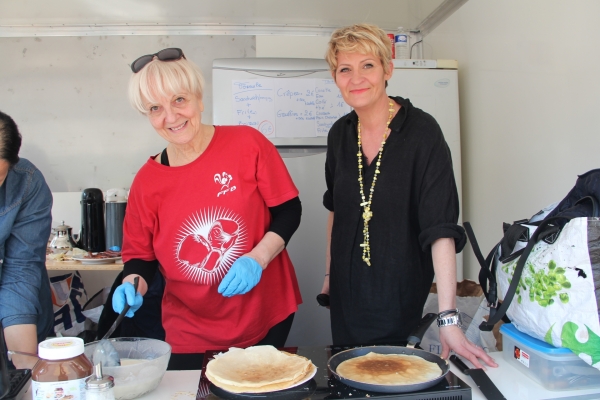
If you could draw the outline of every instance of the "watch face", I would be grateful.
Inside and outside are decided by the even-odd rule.
[[[460,314],[455,314],[455,315],[448,317],[443,318],[439,318],[437,322],[439,327],[454,325],[458,325],[460,328],[462,325],[462,320]]]

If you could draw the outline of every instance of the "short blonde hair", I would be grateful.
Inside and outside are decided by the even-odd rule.
[[[335,73],[338,64],[336,55],[340,52],[356,52],[362,54],[372,54],[379,58],[386,73],[390,72],[389,64],[392,60],[391,45],[390,40],[385,31],[375,25],[365,24],[356,24],[351,26],[340,28],[334,31],[328,44],[328,48],[325,57],[329,65],[331,71]]]
[[[145,102],[156,103],[160,97],[170,97],[183,91],[192,93],[202,100],[204,84],[204,78],[198,66],[184,58],[174,61],[161,61],[155,58],[140,71],[131,75],[129,83],[129,99],[132,106],[143,114],[148,114],[149,110],[146,109]]]

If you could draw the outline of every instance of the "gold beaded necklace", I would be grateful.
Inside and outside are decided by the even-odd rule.
[[[394,112],[394,104],[390,99],[389,104],[389,115],[385,131],[383,135],[383,140],[379,149],[378,157],[376,163],[376,170],[372,182],[368,201],[366,201],[364,192],[363,183],[362,147],[361,146],[361,128],[360,119],[358,119],[358,163],[358,177],[360,189],[360,193],[362,201],[360,205],[363,209],[362,217],[364,222],[363,233],[364,241],[360,245],[363,249],[362,260],[369,266],[371,266],[370,259],[370,249],[368,224],[373,215],[371,208],[372,199],[377,178],[377,176],[380,172],[379,169],[383,150],[388,134],[390,125]]]

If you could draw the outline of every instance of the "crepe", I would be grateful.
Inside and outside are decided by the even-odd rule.
[[[296,386],[303,382],[307,381],[315,375],[317,368],[311,363],[307,372],[303,375],[293,380],[293,381],[270,384],[258,387],[249,387],[229,385],[220,382],[216,382],[207,375],[206,375],[213,384],[229,392],[236,393],[264,393],[277,391],[287,389]]]
[[[277,350],[274,346],[254,346],[246,349],[230,348],[228,352],[217,356],[208,362],[205,373],[207,378],[214,384],[226,390],[237,393],[248,392],[257,393],[284,389],[293,386],[307,377],[315,367],[309,360],[304,357]]]
[[[380,354],[371,352],[366,355],[344,361],[338,365],[336,371],[341,377],[358,382],[371,384],[386,385],[407,385],[423,383],[432,380],[441,376],[442,370],[436,363],[427,361],[418,356],[402,354]]]

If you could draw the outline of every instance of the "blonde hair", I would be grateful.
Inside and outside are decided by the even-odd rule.
[[[329,65],[331,71],[335,73],[337,66],[337,54],[340,52],[356,52],[362,54],[372,54],[378,57],[386,73],[390,72],[390,63],[392,59],[391,46],[391,42],[385,31],[375,25],[365,24],[356,24],[351,26],[340,28],[333,32],[326,51],[325,58]]]
[[[129,99],[132,106],[143,114],[148,114],[149,110],[145,107],[147,102],[154,103],[158,102],[159,98],[172,96],[183,91],[192,93],[202,100],[204,84],[204,79],[199,67],[184,58],[174,61],[161,61],[155,58],[140,71],[131,75],[129,83]]]

